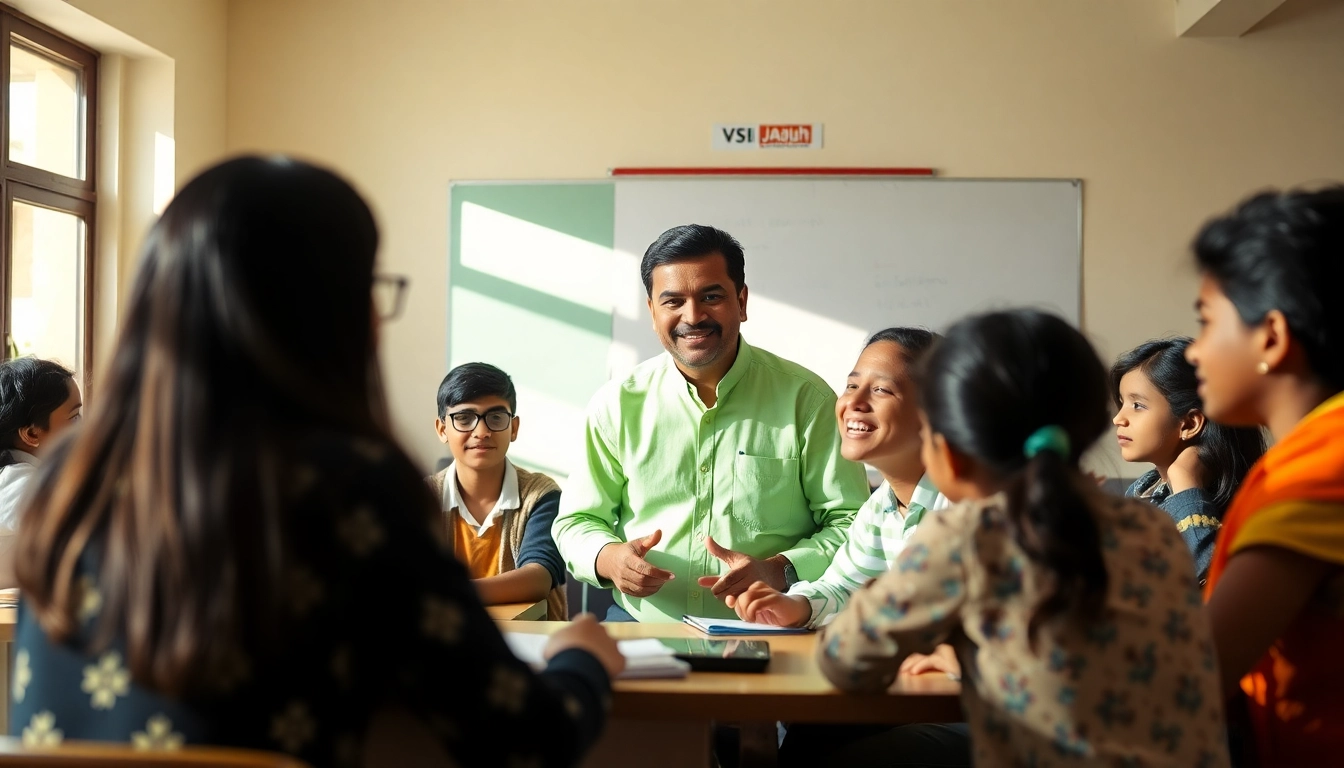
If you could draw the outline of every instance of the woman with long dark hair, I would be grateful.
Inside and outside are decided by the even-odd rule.
[[[1125,495],[1149,500],[1168,513],[1190,548],[1201,585],[1205,582],[1222,516],[1244,476],[1265,451],[1264,436],[1257,427],[1228,427],[1209,420],[1203,410],[1194,368],[1183,357],[1192,339],[1181,337],[1149,341],[1122,355],[1110,369],[1110,387],[1118,411],[1113,420],[1121,454],[1126,461],[1152,463],[1155,467],[1130,485]]]
[[[17,572],[24,599],[17,632],[12,723],[27,743],[54,743],[64,738],[127,741],[150,748],[202,743],[285,750],[314,765],[355,764],[375,708],[402,707],[423,721],[458,764],[573,764],[598,734],[610,679],[624,664],[612,640],[591,619],[568,626],[550,642],[550,667],[539,676],[511,655],[451,553],[442,550],[431,530],[438,512],[419,471],[389,435],[376,354],[375,255],[379,238],[371,212],[351,186],[329,171],[296,161],[249,157],[226,161],[184,186],[151,231],[100,397],[105,404],[47,464],[20,529]]]

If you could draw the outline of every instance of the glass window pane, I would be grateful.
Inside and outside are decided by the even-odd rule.
[[[12,207],[11,327],[13,344],[19,354],[55,359],[73,370],[80,371],[83,356],[84,332],[84,296],[85,222],[73,214],[51,210],[15,200]]]
[[[83,134],[79,71],[47,58],[22,46],[11,44],[9,139],[9,160],[74,178],[85,179],[82,148]]]

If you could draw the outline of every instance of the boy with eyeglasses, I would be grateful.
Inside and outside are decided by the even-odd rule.
[[[550,533],[559,506],[560,488],[550,477],[516,467],[507,457],[508,448],[517,437],[520,421],[516,414],[516,389],[507,373],[486,363],[469,363],[453,368],[441,383],[437,393],[438,416],[434,423],[439,439],[450,448],[454,462],[428,480],[442,502],[444,536],[455,555],[468,568],[484,604],[547,601],[547,620],[567,620],[564,564]]]

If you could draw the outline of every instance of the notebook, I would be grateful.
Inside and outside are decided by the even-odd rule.
[[[674,657],[672,649],[653,638],[619,640],[616,645],[626,660],[626,667],[618,679],[685,678],[691,670],[690,664]],[[504,639],[515,656],[539,671],[546,667],[543,652],[548,639],[548,635],[529,633],[505,632]]]
[[[811,631],[805,628],[785,627],[749,622],[733,619],[723,619],[683,615],[683,622],[711,636],[724,635],[777,634],[805,634]]]

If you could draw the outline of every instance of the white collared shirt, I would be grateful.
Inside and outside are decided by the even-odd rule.
[[[15,449],[8,449],[16,463],[0,468],[0,531],[11,533],[17,529],[19,522],[19,513],[27,497],[31,478],[36,473],[41,461],[34,455]]]
[[[0,588],[10,588],[16,586],[13,574],[15,533],[20,521],[20,512],[26,503],[32,485],[31,481],[41,462],[36,456],[16,449],[8,449],[16,463],[0,468]]]
[[[479,525],[473,519],[461,497],[456,474],[456,462],[448,467],[443,486],[443,508],[448,511],[456,510],[465,522],[476,529],[477,537],[482,536],[506,510],[515,510],[521,507],[517,472],[514,465],[506,458],[503,482],[499,497],[493,509]]]

